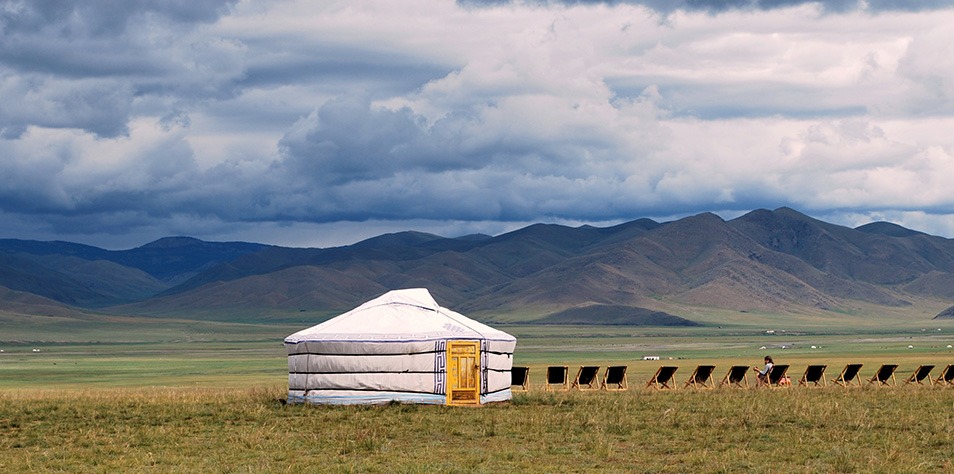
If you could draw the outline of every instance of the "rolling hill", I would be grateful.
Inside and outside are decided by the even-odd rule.
[[[442,304],[484,319],[549,323],[589,320],[611,324],[682,323],[688,314],[711,310],[781,314],[838,314],[862,308],[903,308],[917,304],[942,309],[954,304],[954,241],[882,222],[868,224],[854,229],[817,220],[790,208],[756,210],[728,222],[709,212],[662,224],[646,218],[606,228],[538,224],[497,236],[442,237],[418,232],[389,233],[347,246],[331,248],[286,248],[241,242],[215,243],[184,237],[166,238],[129,251],[109,251],[71,243],[0,240],[0,284],[19,295],[33,295],[65,306],[120,314],[215,319],[269,320],[279,314],[301,312],[330,314],[348,309],[391,288],[427,287]]]

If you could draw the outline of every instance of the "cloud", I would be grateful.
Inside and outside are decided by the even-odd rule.
[[[77,3],[4,1],[0,6],[0,29],[4,37],[0,44],[0,97],[7,106],[0,114],[0,129],[5,137],[16,137],[30,126],[81,129],[101,137],[112,138],[127,133],[126,123],[133,118],[137,98],[147,95],[175,95],[177,100],[228,96],[234,93],[231,83],[244,74],[241,45],[236,42],[202,33],[201,28],[226,13],[233,2],[165,2],[158,4],[137,1],[123,2],[90,1]]]
[[[948,54],[944,54],[945,48],[954,39],[954,35],[949,28],[936,27],[923,30],[914,35],[903,57],[899,58],[897,70],[900,76],[909,81],[906,85],[909,93],[902,97],[903,101],[899,101],[895,108],[905,108],[916,113],[950,115],[954,110],[954,78],[950,73],[954,68],[954,59]]]
[[[182,136],[154,134],[148,137],[149,131],[135,126],[131,137],[118,141],[100,141],[74,131],[39,129],[30,128],[21,139],[14,142],[0,142],[0,152],[13,158],[0,164],[4,179],[0,199],[0,208],[73,215],[91,215],[118,210],[137,209],[144,213],[160,213],[163,206],[173,206],[172,195],[194,185],[191,177],[196,170],[189,146],[182,141]]]
[[[607,203],[613,188],[622,196],[638,194],[627,187],[644,184],[649,178],[632,174],[634,165],[666,136],[654,120],[655,111],[649,96],[629,101],[613,101],[604,87],[601,94],[553,96],[523,86],[521,95],[508,92],[506,87],[489,87],[499,93],[481,103],[467,103],[432,121],[407,106],[395,109],[375,105],[366,99],[348,98],[330,101],[296,124],[280,142],[282,154],[280,168],[297,191],[310,196],[315,205],[298,211],[315,219],[356,219],[366,216],[391,219],[431,218],[435,219],[528,220],[540,215],[565,216],[585,214],[595,218],[615,217],[633,209],[632,203],[645,201],[637,195],[631,203]],[[452,85],[437,81],[422,90],[415,103],[435,94],[444,98],[462,84],[481,80],[481,74],[465,71],[448,78]],[[500,83],[499,76],[489,82]]]
[[[0,111],[0,133],[7,138],[17,138],[31,125],[49,128],[81,128],[102,137],[115,137],[126,133],[133,95],[128,83],[107,78],[101,79],[66,80],[50,77],[22,76],[5,76],[0,73],[0,102],[7,104]]]
[[[844,222],[884,215],[948,230],[954,199],[946,182],[954,152],[950,45],[954,7],[948,2],[686,1],[680,2],[333,2],[77,2],[1,2],[0,20],[0,212],[25,231],[32,225],[49,235],[94,235],[115,245],[112,233],[135,235],[259,236],[274,242],[285,229],[299,245],[310,230],[340,239],[335,224],[358,235],[361,221],[374,229],[416,228],[491,233],[530,222],[611,223],[642,217],[665,218],[713,210],[731,216],[754,208],[787,205]]]
[[[492,7],[517,3],[523,3],[543,5],[559,5],[572,6],[605,4],[606,5],[618,5],[625,4],[643,6],[662,13],[669,13],[679,10],[717,13],[735,10],[769,10],[809,4],[819,5],[825,11],[838,13],[856,10],[864,10],[874,12],[897,11],[921,11],[951,7],[950,0],[934,0],[915,2],[900,0],[672,0],[529,0],[525,2],[519,2],[512,0],[457,0],[462,5],[468,7]]]

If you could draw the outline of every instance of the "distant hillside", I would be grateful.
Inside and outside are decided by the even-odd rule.
[[[895,237],[909,237],[919,235],[928,235],[921,232],[905,228],[896,224],[885,222],[874,222],[857,227],[856,230],[867,233],[878,234]]]
[[[699,326],[699,324],[690,320],[659,311],[654,311],[643,308],[614,305],[589,305],[564,310],[535,321],[535,323],[556,324],[622,325],[633,326]]]
[[[241,256],[261,251],[272,246],[242,242],[206,242],[190,237],[167,237],[133,249],[117,251],[111,251],[83,245],[64,242],[43,242],[12,239],[0,239],[0,254],[17,254],[23,256],[74,257],[89,261],[108,261],[124,266],[140,270],[162,281],[177,283],[212,265],[230,261]]]
[[[37,257],[23,254],[8,254],[0,253],[0,286],[16,291],[31,294],[68,305],[81,306],[101,306],[111,302],[109,297],[75,278],[69,274],[44,265],[39,260],[44,258],[48,260],[48,256]],[[67,259],[76,257],[63,257]]]
[[[34,294],[13,290],[0,285],[0,314],[25,315],[48,317],[58,317],[81,318],[85,316],[82,311],[64,304]]]
[[[413,231],[381,235],[349,246],[320,249],[286,248],[241,242],[215,243],[184,237],[167,238],[127,251],[109,251],[69,243],[0,240],[0,285],[76,308],[99,308],[121,314],[227,319],[236,313],[267,320],[275,314],[299,311],[321,314],[347,310],[392,288],[427,287],[441,304],[470,315],[508,321],[575,322],[585,320],[601,324],[670,323],[644,316],[658,313],[689,320],[683,311],[719,311],[814,314],[849,312],[858,307],[891,309],[927,303],[934,308],[954,305],[954,241],[886,223],[872,223],[854,229],[819,221],[787,207],[774,210],[759,209],[729,221],[708,213],[664,223],[643,219],[605,228],[536,224],[503,235],[448,238]]]
[[[130,250],[112,251],[66,242],[42,242],[0,238],[0,284],[11,289],[31,293],[70,305],[92,308],[126,303],[148,299],[192,277],[202,271],[246,255],[272,248],[266,245],[245,243],[212,243],[185,237],[170,237]]]
[[[954,318],[954,306],[951,306],[946,309],[935,316],[933,319],[950,319]]]

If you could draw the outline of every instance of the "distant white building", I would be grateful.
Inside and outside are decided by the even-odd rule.
[[[660,360],[660,357],[658,356],[643,356],[642,360],[647,361],[656,361]]]

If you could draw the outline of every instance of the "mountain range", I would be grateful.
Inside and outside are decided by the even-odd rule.
[[[348,246],[329,248],[291,248],[243,242],[207,242],[187,237],[168,237],[131,250],[112,251],[74,243],[0,239],[0,312],[38,315],[84,313],[179,317],[189,319],[271,321],[297,313],[334,315],[395,288],[426,287],[442,305],[485,320],[509,322],[676,325],[694,325],[692,314],[708,311],[755,312],[777,314],[840,314],[864,308],[896,309],[916,305],[942,309],[954,304],[954,241],[879,221],[852,229],[818,220],[789,208],[757,210],[727,221],[710,212],[664,223],[642,219],[606,228],[536,224],[498,236],[476,235],[452,238],[411,231],[377,236]],[[954,317],[950,309],[939,316]]]

